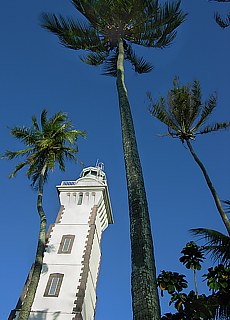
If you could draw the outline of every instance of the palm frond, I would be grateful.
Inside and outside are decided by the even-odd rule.
[[[14,151],[6,150],[2,157],[2,159],[6,159],[11,160],[18,157],[25,155],[29,156],[34,150],[33,146],[32,148],[20,149],[22,150]]]
[[[34,130],[39,131],[39,128],[37,120],[35,116],[32,116],[32,122]]]
[[[212,113],[216,106],[216,103],[217,99],[216,94],[212,94],[209,99],[204,104],[200,117],[199,121],[197,123],[192,130],[195,131],[196,131],[205,123],[208,118]]]
[[[193,83],[192,87],[191,85],[191,102],[193,106],[190,110],[190,126],[192,126],[192,125],[195,121],[199,115],[202,107],[201,95],[201,91],[200,84],[198,80],[195,80]]]
[[[61,43],[66,47],[71,49],[78,50],[82,49],[87,50],[87,49],[92,51],[97,52],[105,49],[98,34],[95,29],[91,26],[70,18],[65,18],[61,15],[57,16],[53,14],[43,13],[41,17],[41,26],[46,29],[57,35]]]
[[[40,118],[41,123],[42,131],[45,131],[48,123],[47,122],[47,111],[44,109],[43,108],[41,115],[41,120]]]
[[[187,14],[181,13],[183,12],[179,9],[180,7],[181,1],[176,1],[178,2],[173,2],[171,3],[167,2],[163,5],[158,13],[160,19],[158,20],[166,22],[161,27],[161,37],[156,41],[155,46],[156,47],[160,48],[164,48],[168,46],[172,43],[175,38],[177,33],[176,30],[179,25],[185,20]]]
[[[97,66],[102,64],[105,60],[108,55],[108,54],[103,52],[93,53],[90,52],[85,55],[80,57],[81,61],[85,62],[85,63],[93,66]]]
[[[174,39],[176,35],[176,28],[185,20],[186,14],[182,13],[180,9],[180,1],[174,2],[170,4],[167,3],[163,6],[158,5],[158,2],[146,1],[146,7],[142,16],[138,17],[138,19],[134,25],[133,30],[132,38],[129,40],[132,42],[143,46],[150,47],[164,48],[170,45]]]
[[[156,103],[154,102],[150,92],[149,93],[148,91],[147,96],[151,104],[151,106],[149,109],[150,114],[154,117],[161,121],[163,123],[168,126],[169,134],[172,136],[177,135],[180,131],[180,129],[178,125],[173,121],[172,120],[169,113],[166,109],[166,103],[163,97],[160,97],[159,101]]]
[[[21,162],[17,165],[16,166],[14,170],[9,176],[11,178],[15,177],[16,173],[28,164],[28,161],[23,161],[25,162]]]
[[[230,263],[230,237],[219,232],[215,230],[202,228],[194,228],[196,229],[191,229],[190,231],[194,236],[198,236],[200,240],[205,240],[206,242],[203,248],[206,252],[210,254],[211,260],[212,258],[215,262],[218,261],[225,265],[229,265]]]
[[[230,26],[230,13],[228,13],[227,17],[225,19],[221,17],[219,13],[216,12],[214,16],[215,19],[217,24],[222,28],[224,28],[222,29],[226,28]]]
[[[145,73],[151,72],[153,68],[153,66],[149,63],[145,61],[143,57],[137,57],[134,51],[131,47],[132,46],[128,46],[128,47],[125,52],[125,59],[130,61],[130,62],[134,68],[134,71],[140,74]]]
[[[95,5],[95,1],[90,0],[86,1],[77,0],[73,0],[71,1],[77,10],[83,15],[92,23],[96,23],[97,21],[97,15]]]
[[[196,134],[206,134],[212,132],[213,132],[221,130],[225,130],[229,128],[230,126],[230,122],[223,122],[221,123],[216,123],[212,125],[205,126],[202,130],[201,130]]]
[[[103,70],[104,70],[102,74],[107,76],[111,76],[116,77],[117,75],[117,59],[118,55],[117,51],[114,51],[105,61]]]
[[[224,200],[223,202],[226,206],[226,212],[229,213],[230,213],[230,200]]]

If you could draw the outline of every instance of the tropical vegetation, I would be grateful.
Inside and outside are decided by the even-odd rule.
[[[174,272],[162,270],[158,278],[158,285],[161,291],[161,296],[163,297],[166,291],[170,297],[169,305],[173,305],[176,310],[176,313],[169,312],[162,316],[161,320],[189,320],[193,319],[212,320],[228,320],[230,317],[230,266],[225,266],[222,264],[216,265],[218,266],[208,268],[207,272],[203,276],[204,280],[211,294],[208,295],[203,293],[201,295],[198,291],[197,281],[194,276],[195,289],[196,293],[192,290],[188,292],[184,291],[188,288],[188,282],[185,278],[185,275]],[[181,252],[184,255],[179,259],[187,268],[193,270],[194,274],[196,270],[201,270],[204,259],[204,249],[192,241],[183,248]]]
[[[152,65],[136,55],[133,45],[157,48],[164,48],[170,45],[176,36],[176,30],[186,17],[180,9],[180,1],[169,3],[162,5],[156,0],[71,0],[75,8],[84,18],[82,21],[53,14],[43,13],[41,25],[58,37],[62,45],[70,49],[82,51],[81,60],[90,65],[96,66],[100,65],[104,66],[103,74],[116,77],[118,95],[120,111],[123,144],[127,183],[130,219],[130,226],[132,269],[131,281],[132,285],[132,294],[133,316],[135,320],[160,320],[160,311],[156,280],[156,275],[151,231],[148,208],[141,165],[139,157],[127,91],[124,80],[124,60],[130,62],[135,72],[144,73],[151,71]]]
[[[43,110],[41,114],[40,126],[35,116],[32,117],[32,127],[14,127],[11,131],[12,136],[24,144],[26,148],[16,151],[6,151],[3,157],[10,160],[20,157],[25,159],[16,166],[10,177],[14,177],[19,170],[28,167],[27,172],[27,176],[31,181],[31,185],[37,192],[37,209],[40,220],[40,225],[37,248],[36,255],[32,271],[31,279],[19,315],[18,320],[24,320],[28,319],[38,284],[41,272],[46,241],[46,214],[43,208],[43,194],[44,184],[47,180],[49,172],[54,170],[56,164],[58,164],[60,170],[65,171],[65,160],[76,160],[76,154],[79,152],[76,143],[79,136],[85,136],[85,132],[74,129],[71,122],[65,113],[59,112],[49,119],[47,116],[47,111]]]
[[[229,235],[230,235],[230,222],[226,212],[224,210],[218,195],[213,185],[205,167],[193,149],[191,142],[193,140],[199,135],[207,134],[213,132],[222,130],[230,127],[230,122],[223,122],[206,125],[205,124],[216,107],[216,95],[212,94],[207,101],[202,102],[201,95],[201,90],[199,81],[195,81],[191,84],[180,86],[178,78],[173,80],[173,88],[169,91],[166,99],[162,97],[156,103],[149,92],[148,95],[151,105],[150,111],[151,115],[159,120],[168,127],[168,133],[164,136],[170,136],[174,138],[178,138],[183,144],[186,143],[191,154],[201,170],[215,202],[215,204]]]
[[[195,235],[193,236],[198,236],[200,240],[204,240],[206,242],[205,243],[202,247],[204,251],[206,254],[210,254],[210,258],[215,262],[218,262],[226,266],[230,265],[230,237],[218,231],[210,229],[202,228],[195,228],[190,230],[191,234]]]

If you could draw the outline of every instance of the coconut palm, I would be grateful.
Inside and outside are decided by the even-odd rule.
[[[126,88],[124,80],[124,60],[129,61],[137,73],[151,72],[152,66],[141,57],[137,56],[131,44],[147,47],[165,48],[175,39],[176,29],[183,21],[185,16],[180,9],[180,1],[171,4],[159,5],[157,0],[72,0],[73,4],[79,13],[85,17],[84,22],[70,18],[65,18],[61,15],[49,14],[43,14],[41,23],[43,27],[56,35],[65,47],[75,50],[85,50],[85,55],[81,56],[81,60],[86,63],[95,66],[104,64],[104,74],[115,76],[117,86],[120,110],[123,144],[128,191],[132,264],[132,274],[131,278],[132,290],[133,315],[135,320],[142,319],[160,319],[160,313],[156,279],[154,256],[148,209],[142,172],[136,141],[132,117]]]
[[[227,128],[230,126],[230,122],[222,122],[204,126],[209,117],[212,113],[216,106],[216,95],[214,94],[210,96],[208,100],[202,103],[201,98],[201,93],[199,81],[195,81],[191,84],[180,87],[178,79],[175,79],[173,83],[173,87],[168,94],[167,100],[161,97],[159,101],[155,103],[152,98],[150,93],[147,93],[151,103],[151,107],[150,114],[168,126],[168,134],[165,135],[180,139],[182,143],[186,143],[194,159],[200,168],[213,197],[218,211],[227,230],[230,236],[230,222],[223,208],[220,200],[207,172],[203,164],[195,152],[190,141],[195,139],[197,135],[205,134]]]
[[[31,184],[37,191],[37,209],[40,220],[40,227],[36,255],[31,279],[19,316],[18,320],[24,320],[28,319],[41,273],[46,235],[46,215],[43,208],[43,191],[44,183],[46,182],[49,171],[53,171],[56,163],[59,165],[60,170],[65,171],[65,160],[76,160],[76,154],[78,153],[78,149],[76,143],[78,137],[86,135],[84,132],[73,129],[72,125],[66,114],[59,112],[52,117],[47,119],[47,111],[43,110],[41,114],[41,123],[40,128],[36,117],[32,117],[32,128],[22,127],[16,127],[11,130],[11,134],[17,139],[21,141],[26,147],[25,149],[14,151],[7,150],[3,157],[11,160],[18,157],[23,157],[24,161],[20,162],[15,168],[10,177],[14,177],[18,171],[27,166],[28,167],[27,174],[32,183]]]
[[[205,240],[205,245],[202,247],[206,253],[210,253],[210,257],[215,261],[213,262],[219,261],[217,262],[224,264],[222,265],[229,266],[230,264],[230,237],[222,233],[215,230],[203,228],[195,228],[190,230],[190,231],[194,236],[198,236],[200,240]]]

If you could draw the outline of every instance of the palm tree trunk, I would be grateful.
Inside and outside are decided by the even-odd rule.
[[[194,270],[194,281],[195,287],[196,297],[198,300],[198,287],[196,275],[196,270]]]
[[[119,51],[117,63],[117,86],[121,119],[122,137],[128,190],[128,194],[130,221],[131,255],[132,259],[132,273],[131,277],[133,317],[134,320],[160,320],[160,309],[158,291],[157,289],[155,263],[153,249],[153,245],[148,208],[141,165],[137,147],[133,122],[127,92],[124,81],[124,52],[123,41],[119,40]]]
[[[35,260],[33,273],[31,279],[25,298],[23,302],[22,308],[20,312],[18,320],[27,320],[29,317],[31,309],[34,299],[40,276],[42,268],[43,258],[45,248],[46,234],[46,217],[43,209],[42,202],[43,195],[44,177],[46,170],[46,164],[42,170],[39,181],[38,195],[37,200],[37,208],[40,219],[40,225],[39,236]]]
[[[211,192],[213,197],[218,211],[227,230],[230,237],[230,222],[227,216],[222,207],[221,202],[215,189],[212,184],[212,183],[204,166],[194,151],[191,144],[189,140],[186,140],[186,142],[191,153],[194,159],[199,166],[202,171],[208,186]]]

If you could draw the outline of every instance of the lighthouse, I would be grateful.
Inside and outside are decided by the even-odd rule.
[[[55,223],[50,226],[47,236],[47,242],[40,279],[30,314],[29,320],[94,320],[96,304],[96,290],[101,258],[101,240],[103,231],[113,222],[111,206],[106,177],[103,168],[103,164],[99,163],[94,167],[88,167],[83,170],[79,179],[72,181],[63,181],[57,188],[60,200],[60,208]],[[11,313],[9,320],[13,319],[17,319],[27,288],[30,279],[29,275],[23,291],[16,308]]]

